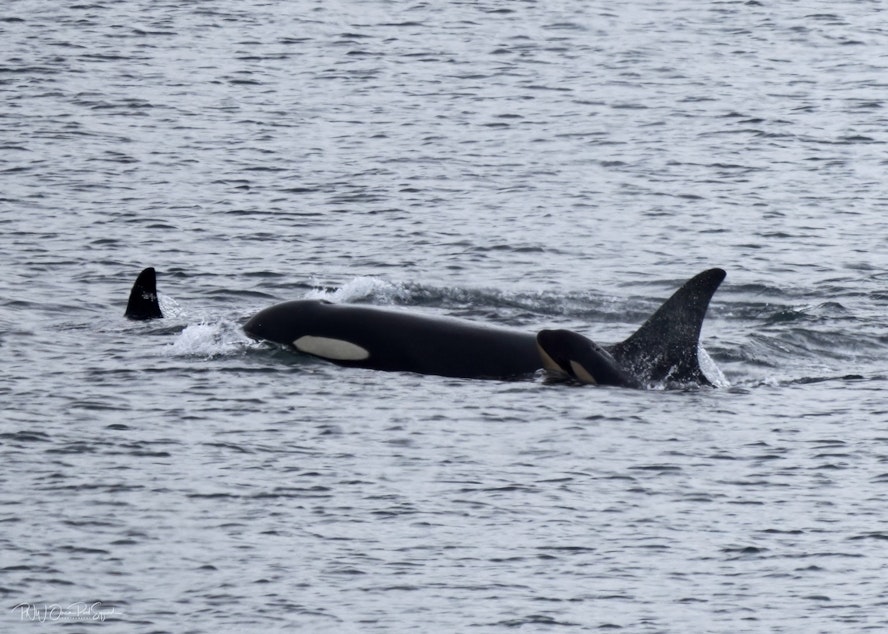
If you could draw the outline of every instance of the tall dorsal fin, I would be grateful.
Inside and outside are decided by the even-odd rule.
[[[631,336],[621,343],[612,346],[609,350],[620,366],[645,383],[658,383],[665,380],[711,384],[701,370],[698,360],[698,344],[703,320],[712,296],[726,276],[725,270],[715,268],[703,272],[689,280],[678,290]]]
[[[124,317],[135,320],[148,320],[164,317],[157,300],[156,283],[156,274],[153,266],[143,270],[139,275],[132,288]]]

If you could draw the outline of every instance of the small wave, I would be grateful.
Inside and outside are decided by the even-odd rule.
[[[884,377],[854,373],[849,374],[823,369],[821,373],[813,373],[798,377],[781,374],[772,374],[765,376],[745,376],[740,380],[731,385],[730,391],[738,393],[744,393],[757,388],[781,388],[826,383],[850,384],[862,382],[874,382],[884,380]]]
[[[764,315],[764,325],[769,325],[798,322],[820,322],[850,315],[848,309],[839,302],[830,301],[816,304],[797,306],[780,307],[768,315]]]

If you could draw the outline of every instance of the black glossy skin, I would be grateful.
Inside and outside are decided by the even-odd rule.
[[[293,347],[294,341],[304,336],[325,337],[347,341],[369,351],[369,358],[359,361],[331,361],[340,365],[390,371],[404,371],[452,377],[506,379],[529,374],[542,367],[534,335],[502,328],[489,327],[468,321],[439,318],[414,313],[348,304],[335,304],[322,300],[298,300],[278,304],[260,311],[244,324],[243,329],[249,337]]]
[[[536,335],[541,357],[546,354],[556,366],[558,370],[582,382],[589,382],[586,378],[578,375],[572,363],[577,364],[590,376],[594,378],[594,384],[637,388],[642,387],[641,382],[623,370],[607,349],[579,334],[568,330],[542,330]]]

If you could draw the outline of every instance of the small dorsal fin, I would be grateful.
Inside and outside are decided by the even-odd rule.
[[[158,302],[156,287],[156,275],[154,267],[148,267],[141,272],[133,285],[124,317],[134,320],[148,320],[164,317]]]
[[[699,383],[706,385],[711,384],[700,368],[698,358],[698,344],[703,320],[712,296],[726,276],[725,270],[715,268],[703,272],[689,280],[678,290],[631,336],[621,343],[612,346],[609,350],[620,366],[645,383],[658,383],[665,380]]]

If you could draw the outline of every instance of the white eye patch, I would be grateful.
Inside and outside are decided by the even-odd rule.
[[[586,384],[597,385],[597,381],[595,379],[583,366],[576,362],[571,360],[570,365],[577,379]]]
[[[294,340],[293,345],[301,352],[334,361],[360,361],[369,358],[370,354],[365,348],[344,340],[332,338],[306,335]]]

